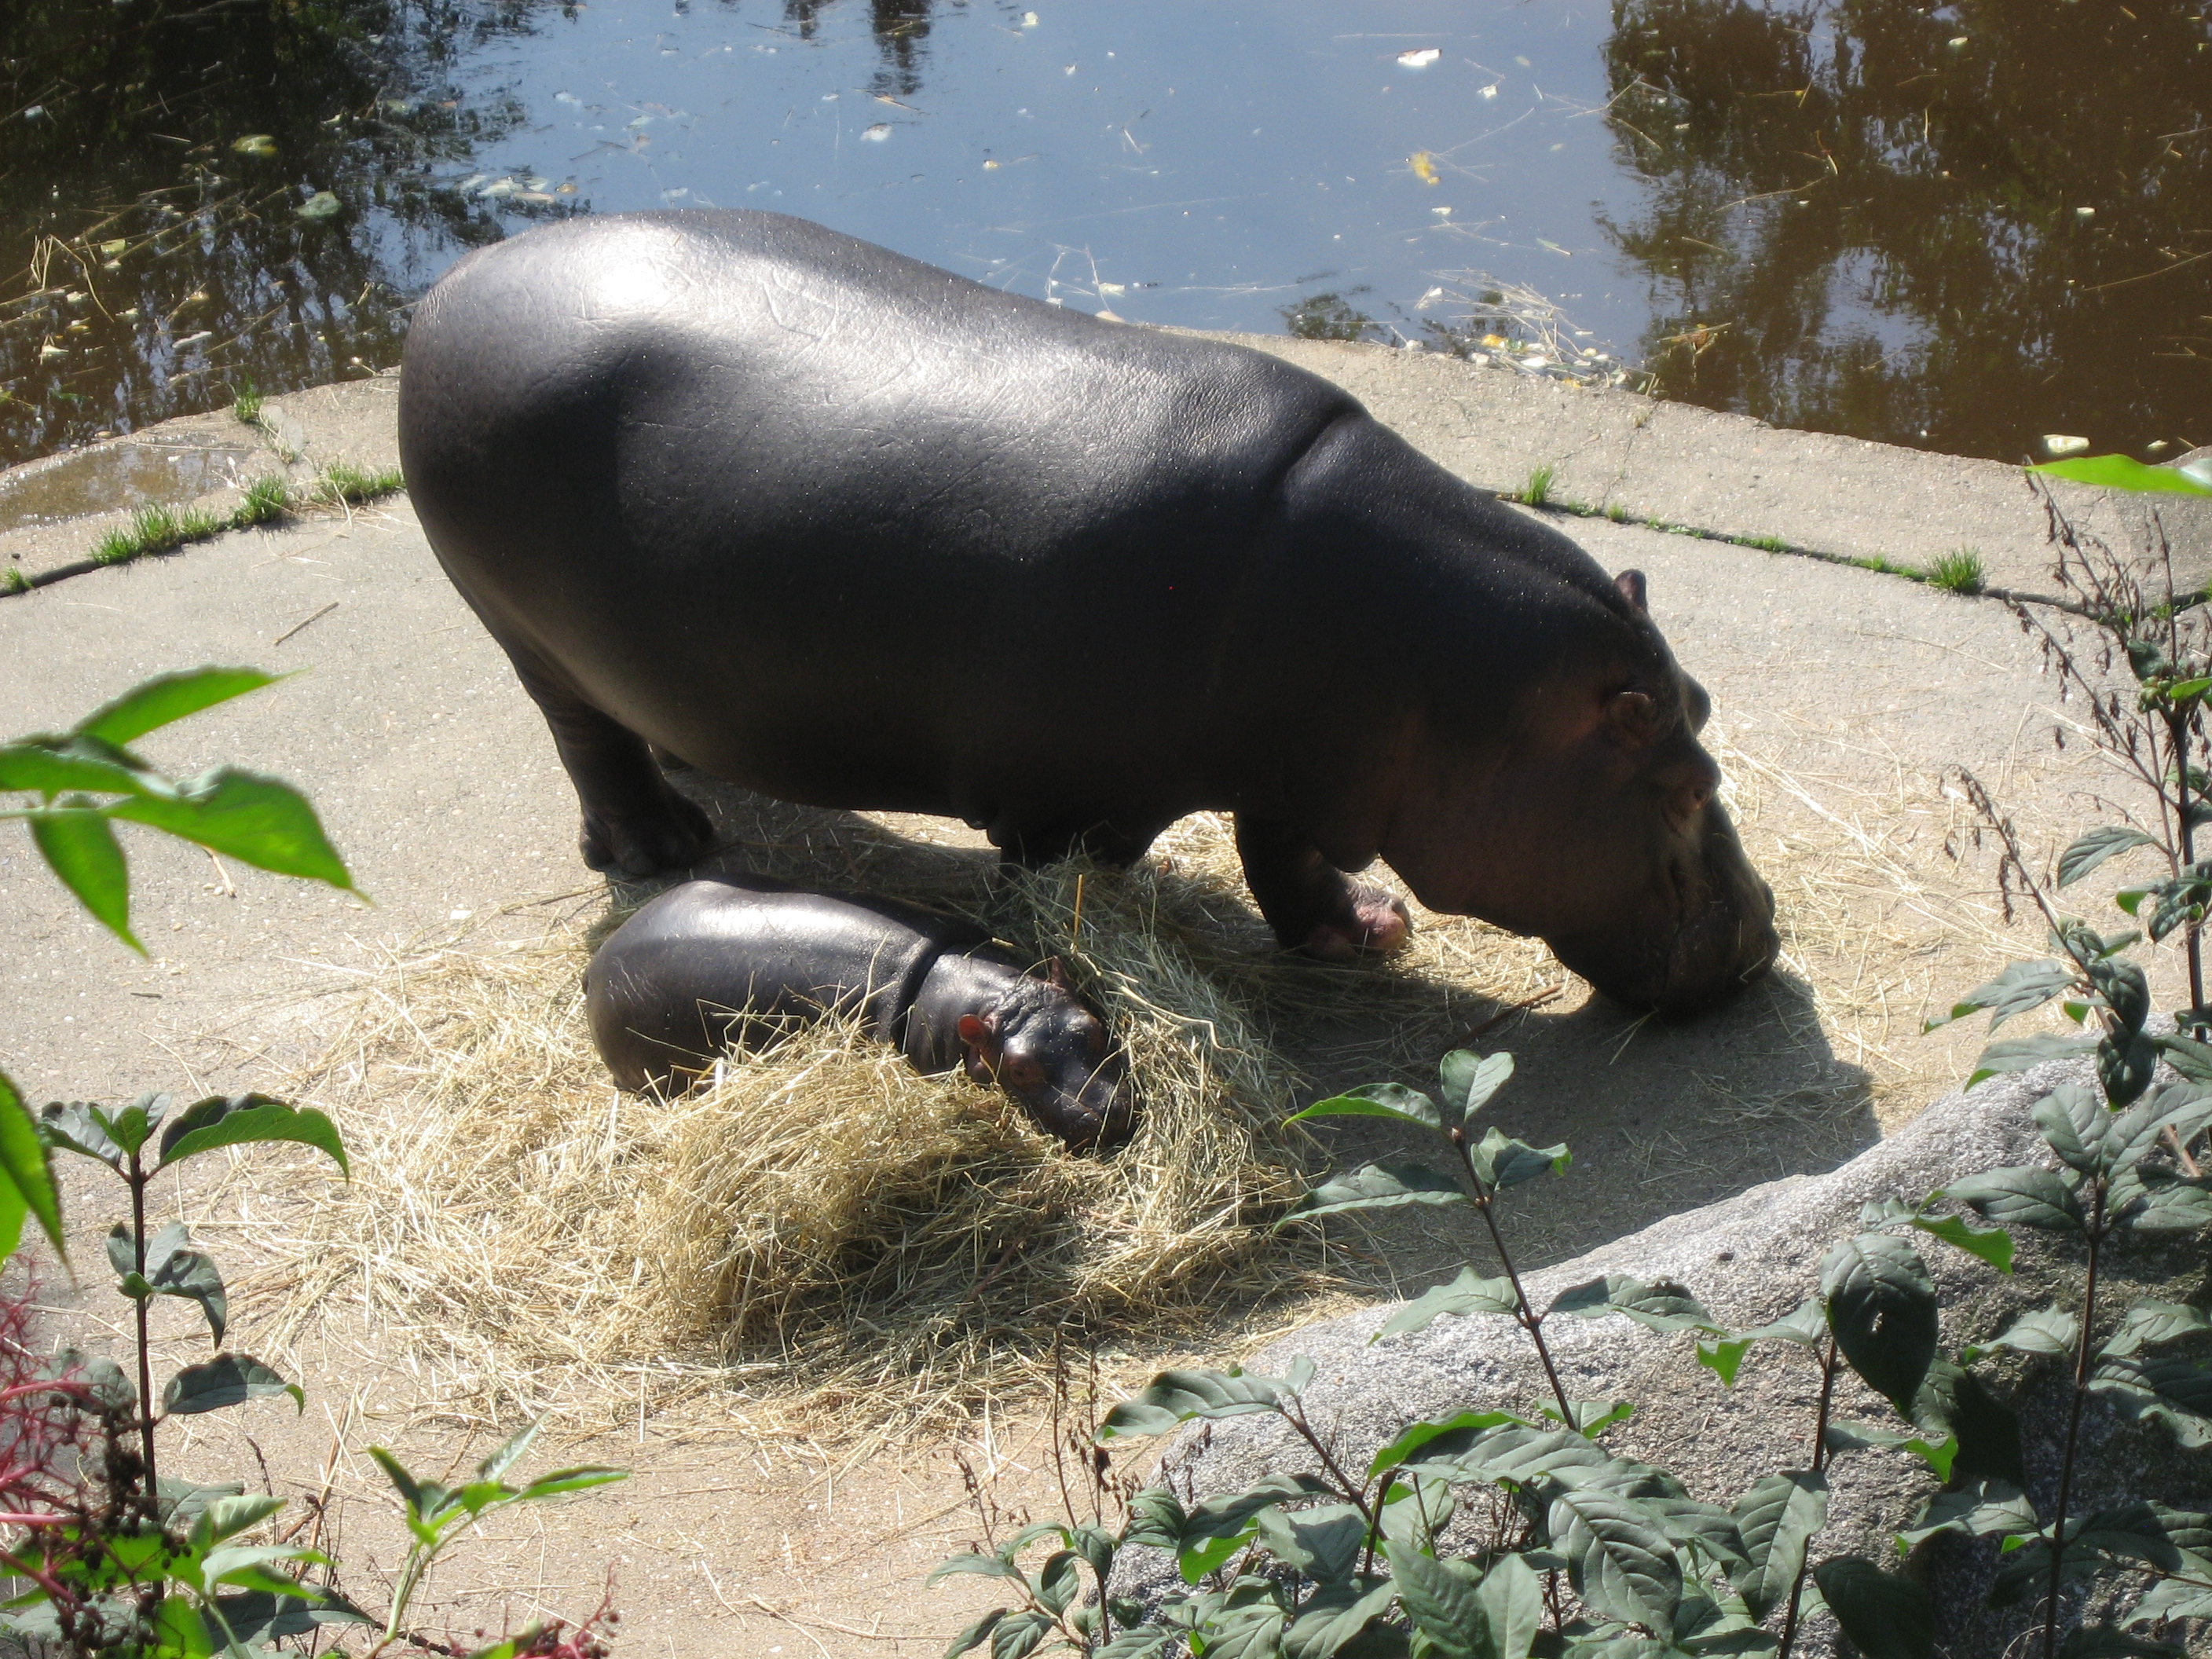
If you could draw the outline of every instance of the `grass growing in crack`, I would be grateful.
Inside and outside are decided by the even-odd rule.
[[[230,522],[234,527],[243,528],[270,522],[287,515],[292,505],[290,485],[282,476],[270,475],[257,479],[247,488],[243,500],[234,512]]]
[[[1603,515],[1609,520],[1617,524],[1628,520],[1629,515],[1626,507],[1617,503],[1607,505],[1603,511]]]
[[[236,421],[251,427],[260,427],[263,422],[264,398],[252,380],[249,377],[242,379],[234,395],[232,412]]]
[[[331,505],[358,505],[403,489],[405,486],[404,476],[398,468],[365,469],[343,462],[329,466],[310,488],[307,499]]]
[[[1963,596],[1973,596],[1982,592],[1986,573],[1982,557],[1975,549],[1961,547],[1940,556],[1929,565],[1924,574],[1928,584],[1943,591]]]
[[[29,591],[33,585],[21,570],[11,567],[3,573],[0,573],[0,590],[11,594],[18,594]]]
[[[159,503],[140,508],[127,524],[106,533],[90,555],[94,561],[103,565],[124,563],[147,555],[169,551],[189,542],[205,538],[227,527],[225,520],[198,508],[174,509]]]
[[[1526,484],[1518,499],[1522,504],[1534,507],[1543,507],[1549,501],[1551,490],[1555,477],[1555,469],[1548,465],[1540,465],[1533,469]]]
[[[1790,550],[1788,543],[1783,538],[1776,536],[1737,538],[1740,545],[1779,554],[1786,553]]]

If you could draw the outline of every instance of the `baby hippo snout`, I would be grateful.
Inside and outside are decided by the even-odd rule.
[[[1043,981],[1023,975],[989,1004],[958,1016],[957,1027],[969,1076],[978,1082],[994,1083],[1017,1099],[1037,1126],[1076,1149],[1109,1149],[1127,1141],[1135,1119],[1126,1083],[1126,1057],[1110,1043],[1103,1024],[1067,987],[1060,962],[1054,958]]]

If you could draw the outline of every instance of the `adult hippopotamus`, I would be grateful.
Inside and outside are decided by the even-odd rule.
[[[708,821],[663,779],[652,748],[770,796],[816,805],[951,814],[982,829],[1012,858],[1134,860],[1170,822],[1200,808],[1231,811],[1249,888],[1282,944],[1334,958],[1403,942],[1403,906],[1350,875],[1380,855],[1427,906],[1543,937],[1567,964],[1627,1005],[1687,1012],[1764,972],[1777,950],[1771,901],[1714,795],[1720,774],[1695,737],[1709,706],[1652,624],[1639,575],[1610,578],[1571,542],[1430,463],[1331,383],[1249,349],[1103,321],[988,288],[802,221],[760,212],[687,210],[574,219],[476,252],[420,302],[405,349],[399,437],[416,510],[443,566],[539,702],[581,800],[586,861],[633,875],[690,864],[709,842]]]
[[[1098,1017],[1074,994],[1055,957],[1042,977],[1030,975],[976,928],[879,897],[796,891],[751,879],[688,881],[661,894],[640,908],[596,951],[586,975],[586,1009],[596,1044],[619,1087],[669,1091],[755,1033],[833,1014],[856,1018],[868,1033],[898,1047],[915,1070],[931,1075],[963,1065],[975,1080],[1002,1086],[1041,1127],[1077,1148],[1126,1140],[1133,1115],[1123,1084],[1126,1064]]]

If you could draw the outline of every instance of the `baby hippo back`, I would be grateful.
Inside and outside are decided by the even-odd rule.
[[[587,1011],[595,1042],[620,1088],[635,1091],[707,1070],[716,1055],[742,1041],[747,1020],[808,1021],[830,1014],[857,1018],[872,1036],[902,1045],[904,1020],[929,969],[942,952],[981,943],[981,933],[954,921],[889,902],[702,880],[674,887],[642,907],[595,955],[586,975]]]

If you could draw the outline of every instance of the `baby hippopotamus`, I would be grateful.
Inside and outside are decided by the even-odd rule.
[[[1041,1127],[1078,1149],[1125,1141],[1133,1125],[1122,1054],[1109,1044],[1103,1022],[1074,994],[1056,957],[1043,978],[1030,975],[972,927],[877,897],[787,890],[759,878],[690,881],[660,894],[632,915],[596,952],[586,972],[586,1006],[596,1045],[622,1089],[669,1088],[710,1067],[716,1054],[747,1041],[747,1025],[764,1020],[854,1015],[871,1035],[896,1044],[916,1071],[933,1075],[964,1063],[971,1078],[1005,1088]]]

